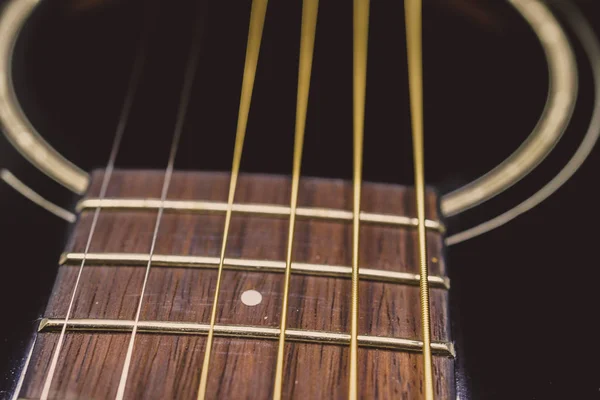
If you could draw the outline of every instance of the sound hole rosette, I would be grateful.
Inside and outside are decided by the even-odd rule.
[[[554,5],[564,14],[566,23],[570,26],[586,54],[591,67],[594,92],[594,106],[588,127],[578,147],[562,169],[549,181],[543,187],[527,198],[506,211],[463,231],[457,232],[446,238],[446,245],[450,246],[461,243],[501,227],[519,216],[534,208],[554,193],[572,177],[583,164],[592,152],[600,137],[600,42],[592,27],[578,8],[570,3],[561,2]]]
[[[52,147],[37,131],[25,114],[17,99],[12,79],[12,62],[14,48],[19,34],[26,21],[38,4],[40,0],[10,0],[5,5],[0,16],[0,125],[6,137],[23,156],[41,171],[62,185],[74,192],[80,194],[84,193],[89,183],[89,177],[86,172],[69,161]]]
[[[535,127],[522,144],[506,159],[490,171],[471,182],[443,196],[441,200],[442,214],[447,217],[455,215],[474,207],[500,194],[521,180],[546,158],[561,138],[571,118],[577,97],[577,67],[574,54],[563,28],[547,6],[539,0],[508,0],[531,27],[541,43],[547,60],[549,76],[549,90],[544,109]],[[10,0],[5,5],[0,18],[0,125],[6,137],[23,156],[44,173],[65,187],[78,194],[84,193],[89,183],[89,175],[55,150],[36,130],[19,104],[11,78],[12,55],[20,31],[40,0]]]

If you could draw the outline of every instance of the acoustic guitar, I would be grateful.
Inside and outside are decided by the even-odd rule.
[[[252,0],[223,2],[202,0],[7,0],[0,2],[0,101],[1,311],[2,396],[7,399],[495,399],[599,398],[600,394],[597,231],[600,218],[597,174],[600,158],[594,148],[600,132],[600,9],[597,1],[537,0],[412,0],[384,1]]]

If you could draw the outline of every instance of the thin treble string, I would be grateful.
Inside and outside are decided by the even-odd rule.
[[[206,394],[208,379],[208,371],[210,363],[214,332],[224,261],[233,205],[240,166],[250,107],[256,72],[268,0],[253,0],[252,4],[244,70],[235,141],[227,206],[217,279],[211,313],[210,324],[206,343],[198,393],[198,399],[203,400]]]
[[[365,106],[367,58],[370,0],[354,0],[353,19],[353,144],[353,234],[352,269],[351,329],[350,352],[349,399],[354,400],[358,399],[358,319],[359,297],[359,253],[360,209],[362,173]]]
[[[190,100],[192,89],[192,85],[199,62],[199,49],[204,30],[204,23],[201,21],[196,25],[188,60],[186,66],[182,90],[180,96],[173,137],[170,150],[168,162],[163,182],[159,207],[154,228],[149,255],[134,322],[115,399],[122,400],[124,396],[127,380],[132,358],[134,345],[143,303],[144,296],[150,272],[159,230],[164,210],[164,206],[170,185],[174,168],[175,160]],[[205,13],[203,11],[200,16],[205,17]]]
[[[431,346],[430,305],[428,279],[428,264],[425,219],[425,198],[423,117],[422,40],[422,0],[405,0],[406,37],[408,60],[410,101],[412,129],[415,184],[418,225],[419,259],[420,263],[420,287],[421,321],[423,341],[424,389],[425,399],[430,400],[434,398]]]
[[[54,350],[51,362],[44,384],[40,400],[47,400],[52,382],[55,373],[59,355],[63,344],[69,319],[71,314],[85,263],[93,238],[101,210],[102,205],[102,201],[105,197],[114,168],[116,160],[127,124],[135,96],[141,77],[146,58],[148,38],[150,34],[156,12],[158,1],[156,1],[154,6],[147,11],[145,19],[145,26],[140,38],[122,109],[118,121],[109,159],[103,177],[99,195],[100,202],[99,206],[95,209],[88,237],[86,243],[83,256],[72,293],[66,315],[57,344]]]
[[[296,214],[301,166],[310,85],[319,0],[304,0],[303,4],[298,82],[296,112],[292,181],[289,225],[284,286],[284,292],[282,305],[277,359],[273,400],[280,400],[282,395],[285,339],[285,332],[287,325],[287,313],[291,271],[291,262],[295,228]]]

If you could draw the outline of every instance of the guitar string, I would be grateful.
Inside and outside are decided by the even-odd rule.
[[[29,350],[26,357],[18,380],[13,393],[11,400],[19,400],[19,395],[21,391],[31,360],[37,341],[37,337],[35,337],[30,345]]]
[[[352,273],[351,284],[352,288],[351,309],[350,371],[349,378],[349,400],[355,400],[359,398],[358,377],[358,327],[359,293],[359,244],[360,222],[360,209],[362,173],[366,86],[367,55],[370,0],[354,0],[353,9],[353,232]]]
[[[425,188],[424,165],[423,90],[422,39],[422,0],[405,0],[405,13],[406,41],[408,61],[408,71],[413,149],[413,156],[418,226],[419,259],[420,269],[420,290],[421,322],[423,341],[423,365],[424,391],[425,399],[430,400],[434,399],[432,360],[431,349],[430,306],[429,292],[427,246],[425,220]]]
[[[206,2],[199,2],[200,19],[196,23],[184,74],[183,86],[181,91],[175,124],[173,137],[161,192],[160,207],[159,207],[153,232],[149,255],[132,330],[115,398],[117,400],[122,400],[125,392],[133,351],[134,345],[142,308],[144,296],[147,285],[163,213],[164,213],[164,205],[170,185],[173,173],[175,160],[186,117],[191,96],[193,83],[200,57],[200,53],[199,49],[201,44],[205,26],[204,19],[206,14],[201,6],[206,4]]]
[[[232,213],[232,207],[235,195],[249,113],[259,55],[262,36],[268,0],[253,0],[252,2],[246,54],[236,133],[229,188],[227,208],[225,218],[224,228],[214,297],[211,311],[210,324],[207,337],[198,391],[198,399],[203,400],[206,396],[209,369],[218,305],[219,296],[228,236]]]
[[[296,216],[304,139],[313,59],[319,0],[304,0],[302,8],[301,37],[296,110],[295,133],[292,180],[288,237],[284,281],[284,289],[279,332],[278,348],[273,399],[280,400],[282,396],[284,355],[287,321],[287,314],[291,273],[292,256]]]
[[[154,25],[155,17],[159,2],[155,1],[154,6],[149,7],[144,16],[144,27],[141,34],[122,108],[118,120],[114,138],[102,181],[99,196],[100,200],[105,198],[125,130],[128,122],[136,92],[141,78],[146,58],[148,38]],[[82,274],[101,211],[101,203],[94,212],[82,259],[80,264],[62,328],[53,354],[48,372],[45,378],[40,400],[47,400],[64,340],[69,319],[71,315]]]
[[[576,35],[578,36],[592,66],[595,93],[594,108],[589,126],[580,144],[565,166],[547,183],[540,189],[528,198],[512,208],[481,224],[449,236],[445,242],[447,246],[459,244],[500,227],[537,206],[553,194],[571,178],[583,164],[595,146],[600,136],[600,44],[594,32],[579,9],[569,3],[558,1],[549,3],[555,6],[561,8]]]

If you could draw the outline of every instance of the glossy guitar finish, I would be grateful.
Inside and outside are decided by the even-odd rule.
[[[505,227],[448,250],[453,329],[456,342],[459,391],[469,391],[473,398],[597,397],[600,372],[591,362],[600,355],[594,344],[599,332],[593,322],[598,274],[594,264],[594,237],[582,232],[598,224],[597,196],[592,188],[600,163],[595,153],[580,172],[550,200]],[[426,177],[445,193],[491,169],[515,149],[533,128],[543,109],[548,79],[544,56],[531,30],[507,4],[428,2],[424,11],[425,44]],[[145,14],[142,2],[48,2],[42,3],[24,31],[16,50],[14,76],[19,100],[34,125],[53,146],[87,171],[105,165]],[[118,167],[164,169],[193,23],[204,23],[201,59],[175,169],[229,171],[233,144],[250,3],[240,7],[189,2],[173,8],[162,4],[149,41],[149,56],[117,163]],[[4,268],[2,281],[3,359],[7,360],[2,389],[11,392],[57,273],[57,261],[65,243],[70,226],[28,202],[5,185],[0,186]],[[412,184],[412,170],[402,3],[372,2],[365,143],[364,180]],[[350,179],[352,170],[351,67],[351,6],[321,5],[302,175]],[[301,2],[289,4],[270,1],[242,167],[242,171],[290,174],[291,164]],[[573,119],[555,153],[506,195],[447,222],[451,232],[470,226],[515,204],[551,178],[568,158],[588,125],[594,92],[588,62],[577,37],[567,29],[576,52],[579,71],[579,96]],[[0,163],[41,194],[72,211],[77,198],[33,168],[2,138]],[[580,2],[594,26],[600,24],[593,2]]]

